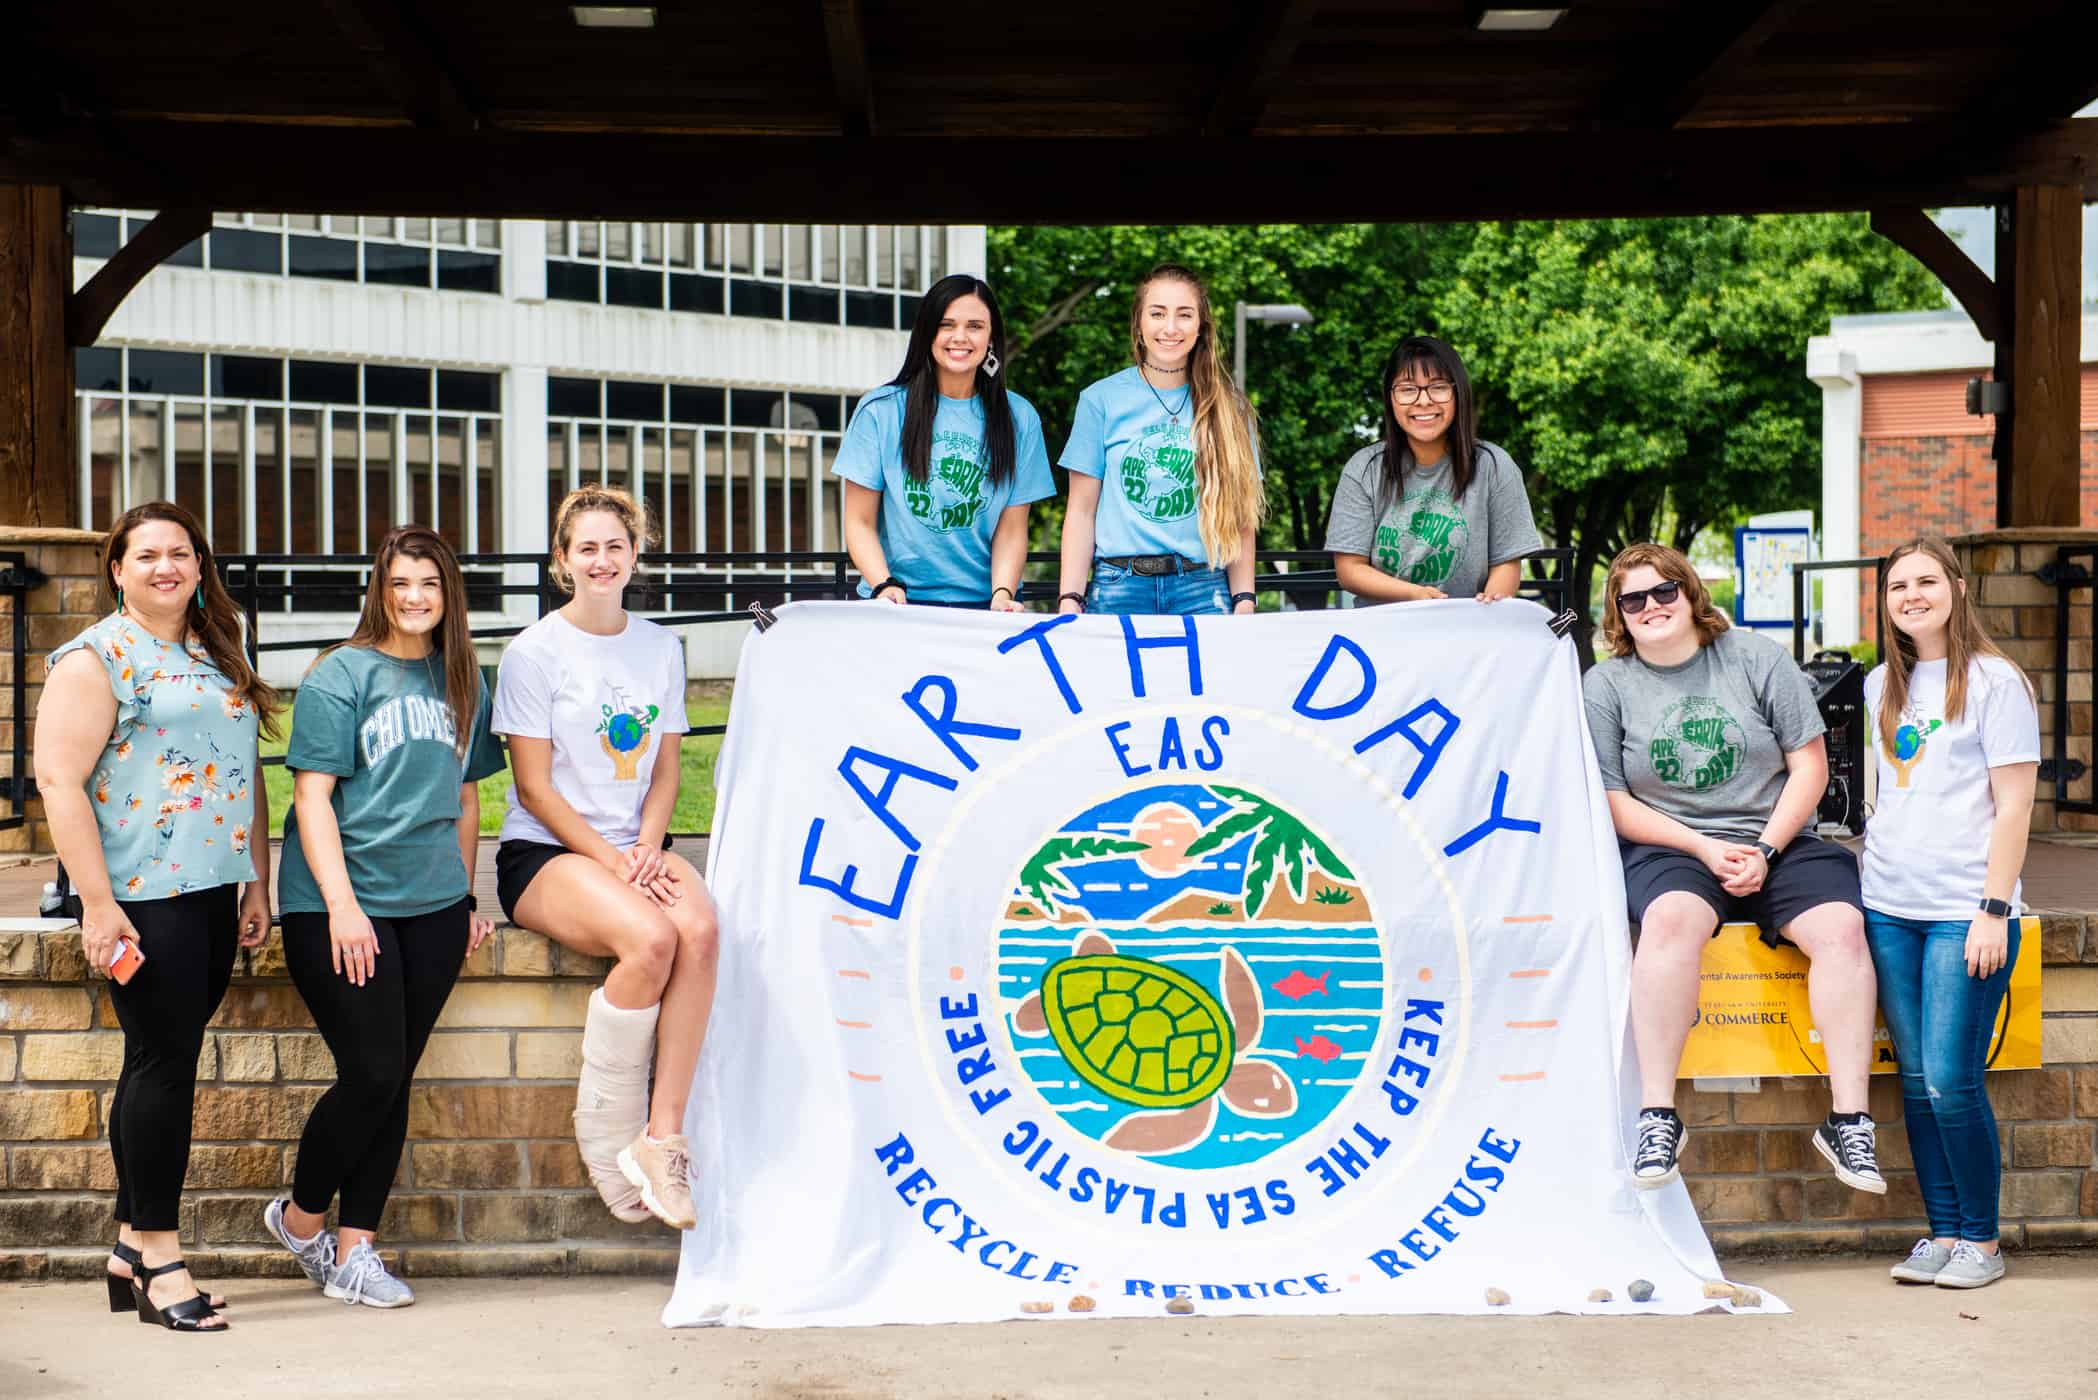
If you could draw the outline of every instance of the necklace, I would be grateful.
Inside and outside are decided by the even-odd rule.
[[[1178,410],[1169,405],[1158,390],[1140,370],[1140,376],[1161,408],[1167,415],[1170,422],[1177,425],[1180,421],[1180,414],[1187,411],[1192,398],[1192,382],[1185,386],[1182,402]],[[1146,361],[1141,368],[1152,369]],[[1156,372],[1169,373],[1161,370]]]

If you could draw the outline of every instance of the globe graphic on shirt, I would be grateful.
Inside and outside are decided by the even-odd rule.
[[[612,715],[607,722],[606,737],[612,747],[622,753],[630,752],[638,747],[646,736],[646,730],[637,717],[630,713],[619,712]]]
[[[1739,722],[1715,698],[1694,696],[1677,701],[1662,716],[1649,743],[1649,758],[1656,777],[1668,786],[1693,791],[1705,791],[1722,785],[1739,773],[1746,755],[1746,736]]]
[[[943,431],[934,433],[929,467],[925,481],[914,480],[906,473],[904,483],[904,503],[911,517],[927,528],[941,534],[972,528],[984,512],[987,500],[985,486],[987,475],[980,440],[961,432]]]
[[[1392,511],[1377,531],[1373,562],[1382,572],[1421,585],[1440,586],[1450,578],[1459,559],[1463,558],[1469,542],[1469,524],[1456,499],[1445,489],[1433,488],[1408,498]]]
[[[1194,466],[1195,448],[1187,429],[1176,422],[1156,423],[1142,430],[1129,445],[1116,473],[1124,498],[1139,515],[1157,524],[1184,519],[1194,513],[1196,501]]]

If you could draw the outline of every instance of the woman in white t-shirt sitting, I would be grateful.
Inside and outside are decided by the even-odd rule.
[[[2000,1140],[1983,1081],[1987,1053],[2019,947],[2019,884],[2040,755],[2039,719],[2029,680],[1983,632],[1956,558],[1942,540],[1923,536],[1894,549],[1881,573],[1881,603],[1892,648],[1865,681],[1865,706],[1876,735],[1877,802],[1867,827],[1862,876],[1867,935],[1877,972],[1881,1004],[1899,1062],[1907,1133],[1931,1232],[1891,1273],[1896,1280],[1964,1288],[1984,1286],[2005,1273],[1998,1242]]]
[[[581,1159],[613,1215],[629,1222],[655,1215],[680,1230],[695,1225],[683,1118],[715,991],[717,945],[714,906],[697,870],[669,849],[668,830],[680,785],[679,739],[686,730],[684,654],[674,633],[623,610],[623,591],[651,534],[641,507],[625,492],[587,485],[569,494],[555,514],[552,559],[554,577],[573,599],[519,634],[501,659],[492,728],[507,737],[516,784],[497,850],[498,894],[507,917],[587,956],[616,958],[616,965],[588,1004],[574,1122]]]

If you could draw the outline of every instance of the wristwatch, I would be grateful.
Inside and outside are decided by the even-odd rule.
[[[1755,849],[1762,854],[1767,864],[1773,864],[1779,855],[1779,849],[1765,841],[1759,840],[1754,843]]]
[[[2014,906],[2008,901],[1984,897],[1979,903],[1979,912],[1999,918],[2009,918],[2015,913]]]

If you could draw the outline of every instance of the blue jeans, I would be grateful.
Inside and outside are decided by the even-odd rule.
[[[1206,569],[1171,575],[1141,575],[1096,558],[1086,605],[1087,612],[1115,615],[1161,615],[1224,614],[1230,612],[1228,584],[1222,569]]]
[[[1899,1064],[1907,1132],[1920,1191],[1934,1236],[1980,1242],[1997,1238],[2001,1163],[1996,1121],[1983,1084],[1986,1055],[2021,942],[2019,921],[2010,921],[2006,964],[1986,980],[1969,976],[1964,958],[1968,921],[1931,922],[1866,911],[1866,933],[1878,979],[1880,1001]]]

